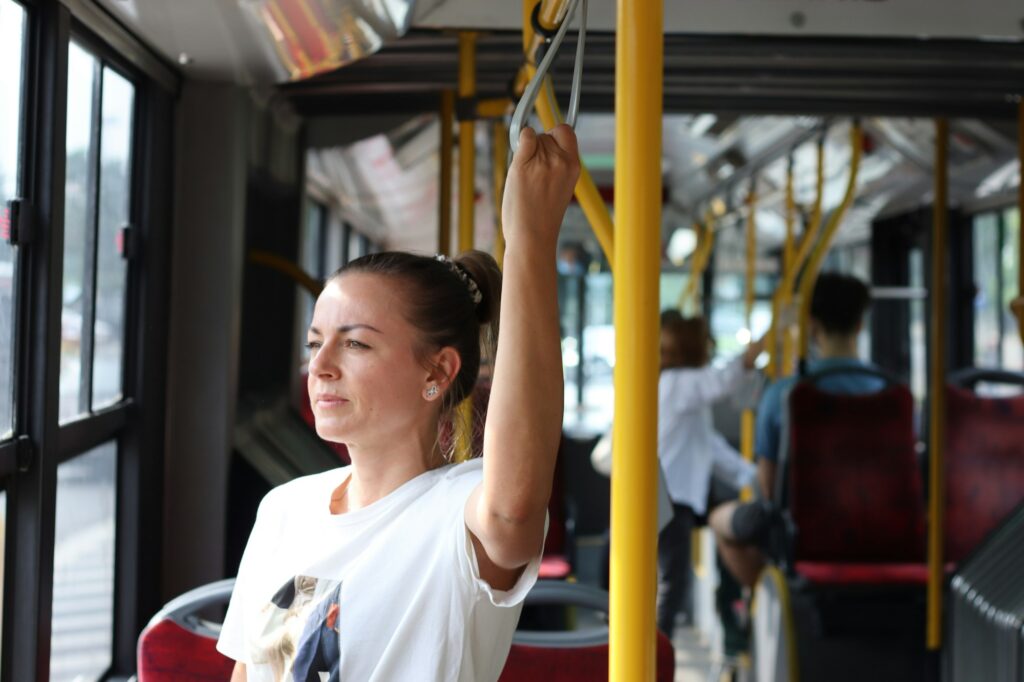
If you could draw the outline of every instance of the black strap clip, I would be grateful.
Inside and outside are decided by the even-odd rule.
[[[28,200],[21,198],[8,201],[6,207],[0,208],[0,237],[13,246],[23,246],[31,242],[34,235],[34,229],[32,205]]]

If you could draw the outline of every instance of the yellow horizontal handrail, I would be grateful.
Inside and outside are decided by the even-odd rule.
[[[511,110],[513,103],[511,99],[507,98],[489,98],[476,100],[476,113],[478,118],[491,119],[502,118]]]
[[[295,264],[283,257],[268,251],[256,250],[250,250],[247,257],[249,262],[267,267],[280,273],[291,279],[315,298],[319,296],[323,288],[323,283],[311,276]]]

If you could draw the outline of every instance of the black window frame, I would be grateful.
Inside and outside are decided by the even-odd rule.
[[[149,616],[159,608],[161,526],[164,398],[171,201],[173,104],[178,86],[176,70],[163,64],[173,78],[154,78],[117,53],[91,26],[98,26],[123,44],[127,32],[107,15],[77,19],[65,4],[40,0],[14,0],[26,9],[26,39],[22,101],[21,186],[35,225],[33,241],[17,251],[15,333],[15,429],[13,439],[0,444],[0,485],[8,494],[3,613],[4,622],[14,625],[3,628],[0,680],[46,680],[49,676],[52,619],[57,467],[101,444],[115,440],[118,448],[114,594],[111,666],[102,679],[122,679],[134,673],[136,639]],[[121,402],[59,425],[59,383],[64,233],[68,51],[72,39],[128,80],[135,86],[130,177],[131,204],[124,326]],[[146,63],[161,60],[151,53]]]

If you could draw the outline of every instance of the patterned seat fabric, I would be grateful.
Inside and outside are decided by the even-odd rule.
[[[146,627],[139,640],[137,661],[139,682],[180,682],[185,679],[194,682],[225,682],[230,679],[235,662],[221,654],[215,648],[216,642],[213,638],[192,632],[171,620],[164,619]]]
[[[924,560],[925,525],[921,478],[915,455],[912,396],[904,386],[893,386],[869,395],[840,395],[824,392],[809,383],[799,383],[790,394],[789,455],[789,507],[797,529],[795,557],[797,561],[870,564],[881,563],[916,563]]]
[[[513,644],[505,668],[498,682],[588,682],[608,679],[608,654],[609,648],[607,644],[574,648],[550,648]],[[669,639],[662,633],[658,633],[657,648],[657,682],[673,682],[675,675],[675,654]]]
[[[945,554],[947,559],[960,562],[1024,499],[1024,395],[1005,398],[982,397],[968,390],[949,386],[947,390],[946,463],[946,514],[945,523],[946,543]]]

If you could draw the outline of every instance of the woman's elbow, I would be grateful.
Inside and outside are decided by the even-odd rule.
[[[506,569],[514,569],[523,566],[540,554],[543,544],[546,515],[543,511],[539,514],[526,512],[515,516],[490,513],[481,530],[481,540],[489,558],[497,565]]]

